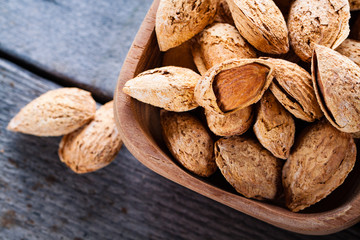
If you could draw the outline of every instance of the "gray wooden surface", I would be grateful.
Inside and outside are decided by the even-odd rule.
[[[6,131],[6,124],[26,103],[48,90],[61,87],[58,83],[89,88],[96,94],[111,98],[121,64],[140,24],[151,2],[137,0],[100,1],[90,0],[83,1],[35,0],[0,0],[0,50],[3,56],[23,66],[19,66],[0,58],[0,239],[69,239],[73,240],[88,239],[342,239],[360,239],[360,223],[339,233],[321,237],[309,236],[292,233],[274,227],[215,202],[178,185],[152,172],[142,165],[123,147],[116,159],[111,165],[97,172],[84,175],[76,175],[60,162],[57,155],[57,149],[60,138],[40,138]],[[44,79],[24,69],[24,67],[48,78]]]

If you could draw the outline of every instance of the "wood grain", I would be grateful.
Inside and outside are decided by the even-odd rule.
[[[77,1],[53,0],[6,0],[0,2],[0,51],[4,52],[18,60],[32,69],[36,67],[41,72],[54,76],[57,81],[70,86],[75,85],[91,90],[100,100],[107,101],[112,97],[116,84],[117,77],[124,59],[134,37],[145,15],[151,4],[151,0],[120,0],[114,1],[110,0],[100,1],[95,0]]]
[[[166,149],[160,135],[161,130],[158,119],[159,112],[157,108],[136,101],[123,93],[122,88],[126,81],[132,78],[141,70],[145,70],[153,63],[153,67],[158,66],[156,61],[152,61],[148,56],[152,58],[157,55],[158,49],[154,40],[155,10],[159,1],[155,1],[140,29],[129,52],[119,77],[118,83],[115,94],[115,115],[120,133],[124,142],[133,155],[146,166],[159,174],[192,190],[242,212],[284,229],[306,234],[321,235],[328,234],[340,231],[351,226],[360,220],[360,168],[358,163],[343,185],[339,188],[325,200],[315,205],[302,213],[293,213],[280,205],[256,201],[245,198],[223,186],[223,178],[216,178],[208,179],[196,177],[176,164]],[[147,62],[146,67],[142,62]]]

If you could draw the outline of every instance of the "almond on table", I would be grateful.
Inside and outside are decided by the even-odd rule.
[[[60,136],[74,131],[94,118],[96,109],[96,104],[90,92],[76,88],[61,88],[59,89],[51,90],[35,99],[22,108],[16,116],[12,118],[7,127],[8,130],[38,136]]]

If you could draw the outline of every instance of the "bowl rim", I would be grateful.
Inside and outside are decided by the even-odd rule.
[[[228,192],[212,185],[197,178],[185,171],[176,164],[148,136],[141,127],[134,113],[133,106],[135,100],[121,91],[126,81],[134,77],[139,66],[139,61],[144,55],[144,50],[150,43],[150,39],[154,33],[156,12],[160,0],[154,0],[135,38],[123,64],[118,80],[114,95],[114,114],[117,128],[123,141],[127,148],[134,156],[139,161],[148,168],[160,175],[200,194],[230,207],[251,216],[280,228],[299,233],[311,235],[324,235],[334,233],[350,227],[360,221],[360,193],[348,202],[332,210],[319,213],[294,213],[284,208],[275,205],[246,198],[240,195]]]

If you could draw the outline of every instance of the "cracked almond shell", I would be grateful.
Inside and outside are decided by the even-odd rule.
[[[214,0],[218,2],[216,15],[215,16],[215,22],[223,23],[227,23],[233,25],[235,25],[234,21],[232,17],[231,12],[229,8],[228,4],[226,0]]]
[[[325,116],[332,125],[341,131],[351,133],[360,132],[360,67],[348,58],[329,48],[320,45],[316,45],[314,51],[312,63],[312,79],[317,99]]]
[[[273,82],[270,86],[270,89],[279,102],[291,113],[297,118],[301,119],[308,122],[312,122],[316,119],[320,119],[323,115],[319,105],[317,102],[315,92],[312,84],[311,75],[307,71],[296,64],[285,60],[268,58],[267,60],[273,64],[274,68],[274,77]]]
[[[206,119],[209,129],[215,134],[219,136],[227,136],[240,135],[244,133],[251,127],[253,120],[254,115],[253,106],[251,106],[226,114],[220,114],[216,112],[205,110]]]
[[[158,42],[161,51],[166,51],[171,48],[178,46],[190,39],[205,28],[209,24],[213,21],[216,11],[216,2],[213,0],[192,0],[194,1],[180,0],[173,1],[165,0],[160,0],[159,6],[156,14],[155,29]]]
[[[190,69],[179,67],[168,66],[154,69],[143,72],[136,77],[126,82],[123,88],[123,92],[136,99],[142,102],[171,111],[179,112],[191,110],[197,107],[199,105],[195,102],[194,95],[194,89],[201,76]]]
[[[201,32],[195,39],[194,44],[192,48],[192,52],[194,57],[194,61],[201,75],[205,74],[207,70],[227,60],[235,58],[256,58],[256,53],[252,46],[245,41],[245,40],[239,33],[235,27],[229,24],[223,23],[215,23]]]
[[[95,171],[104,167],[111,163],[119,151],[122,145],[122,141],[115,125],[113,110],[113,101],[111,101],[99,108],[96,112],[95,118],[91,122],[79,129],[63,137],[60,143],[58,153],[61,161],[63,162],[71,169],[75,172],[80,174]]]
[[[337,51],[341,54],[347,57],[358,65],[360,66],[360,41],[358,40],[347,39],[335,50]]]
[[[272,81],[273,77],[273,68],[271,63],[265,60],[253,58],[255,59],[233,59],[226,61],[219,65],[217,65],[210,69],[200,80],[196,85],[194,93],[197,103],[209,111],[214,111],[220,114],[225,114],[241,109],[245,108],[259,101],[264,93],[268,88]],[[244,100],[237,104],[235,108],[229,111],[224,111],[218,102],[220,98],[214,91],[214,84],[217,77],[224,73],[231,76],[229,80],[231,82],[239,83],[235,90],[231,84],[223,84],[229,86],[229,96],[225,96],[223,95],[221,99],[229,100],[231,98]],[[242,67],[254,66],[254,64],[258,67],[266,68],[268,71],[265,76],[260,77],[263,78],[256,82],[251,82],[252,77],[256,76],[257,72],[253,73],[247,72],[243,79],[236,81],[238,76],[243,72]],[[232,70],[236,74],[231,74]],[[244,86],[240,85],[244,82]],[[238,90],[241,92],[233,92]],[[230,74],[226,73],[230,71]],[[257,85],[254,87],[254,83]]]
[[[350,134],[341,132],[333,127],[325,120],[313,124],[304,130],[298,139],[290,156],[285,163],[282,173],[282,180],[285,194],[286,204],[291,211],[296,212],[316,203],[330,194],[334,190],[343,183],[345,179],[354,166],[356,159],[356,146]]]
[[[216,163],[226,180],[234,187],[236,191],[248,198],[253,198],[261,200],[266,199],[272,200],[277,198],[282,191],[281,182],[281,177],[282,161],[276,158],[269,152],[260,145],[257,141],[239,136],[234,136],[232,137],[219,139],[215,144],[215,153]]]
[[[7,127],[8,130],[38,136],[60,136],[72,132],[91,120],[95,116],[96,104],[90,92],[76,88],[61,88],[46,92],[23,107],[17,115],[11,119]]]
[[[285,20],[280,10],[272,0],[252,1],[254,0],[227,0],[231,12],[236,26],[242,36],[253,46],[258,50],[262,52],[276,54],[280,54],[288,52],[289,46],[288,31]]]
[[[315,1],[311,0],[296,0],[291,6],[288,21],[288,25],[290,41],[291,45],[295,52],[303,61],[310,62],[313,48],[313,44],[320,44],[334,49],[340,45],[347,37],[350,31],[349,27],[350,11],[348,0],[339,0],[335,1],[331,0],[319,0]]]
[[[295,123],[293,118],[291,114],[284,109],[283,107],[276,99],[270,91],[266,91],[259,103],[257,110],[257,117],[253,128],[254,132],[260,143],[276,157],[283,159],[287,159],[290,153],[290,150],[294,142],[295,132]]]
[[[188,170],[200,176],[207,177],[214,173],[217,168],[214,156],[214,143],[208,131],[197,118],[186,112],[184,113],[180,113],[170,112],[162,110],[160,113],[160,120],[162,128],[163,137],[166,145],[175,159]]]

